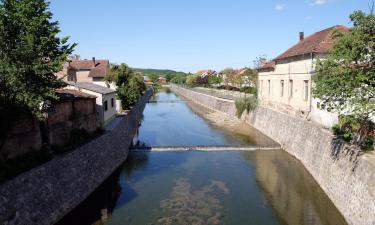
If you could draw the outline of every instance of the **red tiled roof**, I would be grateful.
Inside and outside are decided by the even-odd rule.
[[[331,27],[315,33],[307,37],[290,48],[285,52],[274,59],[275,60],[285,59],[286,58],[305,54],[312,53],[327,53],[329,49],[331,49],[332,48],[334,44],[334,40],[332,36],[332,32],[335,30],[338,30],[342,32],[346,32],[350,29],[346,27],[341,25],[337,25],[332,27]]]
[[[275,68],[275,61],[271,60],[273,61],[268,61],[264,63],[258,68],[256,69],[260,70],[273,69]]]
[[[70,69],[79,70],[90,70],[89,77],[105,77],[109,72],[109,60],[95,60],[95,67],[93,60],[72,60],[70,63]]]

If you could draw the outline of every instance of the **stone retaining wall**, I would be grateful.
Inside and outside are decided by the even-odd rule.
[[[253,126],[260,131],[281,144],[283,149],[301,161],[327,195],[332,201],[350,225],[375,225],[375,157],[374,153],[362,154],[354,147],[346,144],[339,140],[335,140],[334,136],[328,131],[308,121],[272,110],[264,107],[258,107],[254,112],[243,116],[242,119]],[[175,85],[171,85],[171,89],[180,95],[204,106],[234,116],[236,112],[234,101],[222,99],[208,95],[199,93],[179,87]]]
[[[127,156],[130,144],[136,131],[145,106],[153,91],[148,91],[139,101],[111,130],[107,130],[104,134],[96,139],[65,155],[56,158],[43,165],[33,169],[18,176],[12,180],[0,185],[0,224],[35,225],[43,225],[52,224],[56,222],[73,209],[84,200],[117,168],[124,162]]]

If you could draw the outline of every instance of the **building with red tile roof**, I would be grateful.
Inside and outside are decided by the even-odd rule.
[[[84,59],[86,60],[82,60],[77,56],[68,59],[64,66],[62,71],[58,72],[56,75],[66,81],[79,82],[83,82],[94,83],[103,86],[109,87],[109,85],[104,81],[104,77],[109,74],[110,70],[110,65],[109,60],[96,60],[94,56],[91,60]],[[112,88],[116,88],[114,87],[110,86]]]
[[[265,62],[262,66],[258,68],[259,92],[258,97],[262,105],[268,106],[285,112],[304,117],[326,127],[330,127],[337,122],[337,115],[320,109],[320,103],[318,99],[313,98],[311,94],[312,78],[315,72],[315,63],[317,59],[324,59],[327,55],[330,49],[334,46],[335,40],[335,32],[348,32],[349,28],[341,25],[337,25],[317,32],[305,38],[303,32],[299,32],[299,41],[294,45],[272,60]]]

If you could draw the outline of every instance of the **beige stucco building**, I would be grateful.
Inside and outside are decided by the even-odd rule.
[[[259,75],[258,79],[259,91],[258,97],[262,105],[268,106],[283,112],[299,116],[315,122],[323,126],[328,128],[337,122],[337,114],[328,112],[321,109],[319,99],[313,98],[311,92],[313,83],[312,78],[315,72],[315,64],[318,59],[324,59],[328,53],[329,49],[333,47],[334,41],[332,34],[335,29],[345,32],[348,28],[341,26],[334,26],[313,34],[304,39],[303,33],[300,33],[300,41],[285,52],[271,61],[268,62],[258,69]]]
[[[84,82],[67,82],[68,84],[67,89],[77,90],[90,95],[96,96],[96,110],[98,119],[101,127],[104,127],[116,117],[117,111],[116,90],[105,87],[95,84]]]

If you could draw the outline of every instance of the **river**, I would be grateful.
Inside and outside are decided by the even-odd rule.
[[[179,224],[188,225],[223,224],[296,225],[346,225],[345,220],[300,162],[281,149],[275,150],[241,151],[188,151],[130,152],[127,161],[102,185],[84,202],[65,217],[57,224],[104,225],[123,225]],[[228,129],[231,120],[214,122],[206,119],[214,113],[181,98],[168,90],[156,94],[146,106],[142,123],[134,140],[135,146],[277,146],[274,142],[246,124],[239,124]]]

